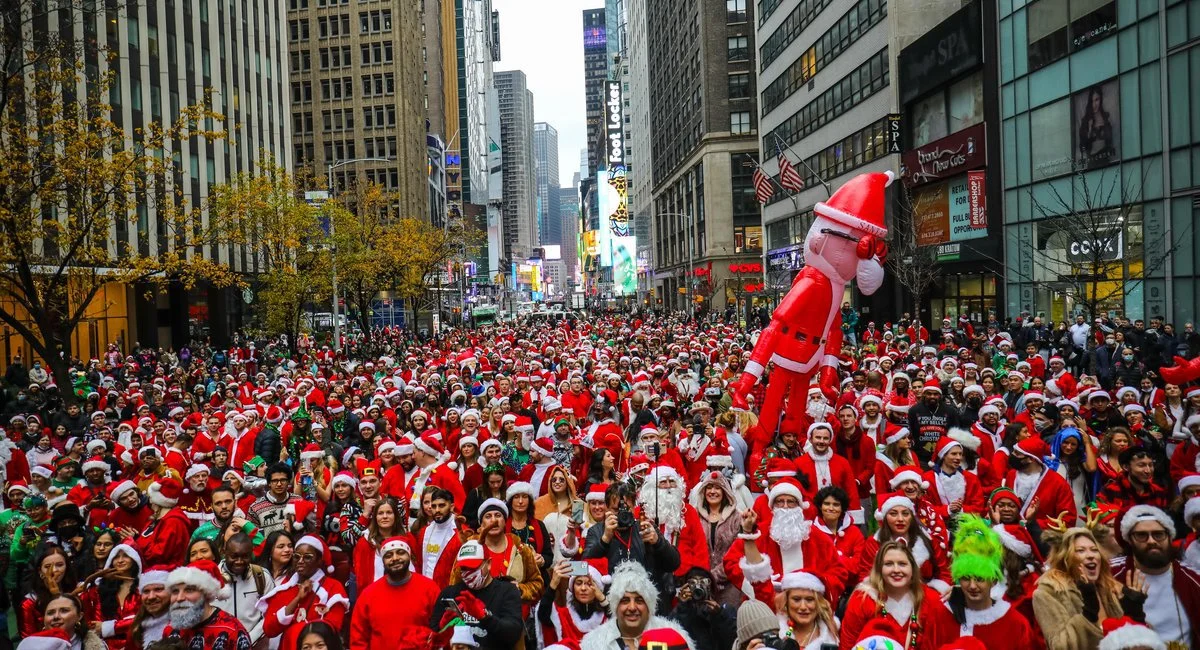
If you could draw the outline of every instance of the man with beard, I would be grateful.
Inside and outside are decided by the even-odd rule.
[[[459,531],[459,523],[454,515],[453,494],[439,488],[432,493],[430,504],[432,515],[430,523],[416,532],[415,545],[411,547],[409,555],[416,572],[438,584],[448,584],[457,552],[463,541]]]
[[[237,512],[236,492],[231,488],[224,485],[213,490],[211,494],[212,518],[204,522],[192,533],[191,540],[206,539],[216,542],[217,538],[230,524],[234,524],[236,530],[249,536],[256,547],[264,541],[264,534],[242,515]]]
[[[816,492],[825,487],[837,486],[845,490],[849,498],[849,507],[846,514],[854,524],[863,524],[865,520],[854,471],[847,459],[835,453],[832,447],[833,427],[825,422],[816,422],[808,427],[808,445],[804,454],[795,461],[795,465],[801,474],[808,477],[808,482],[803,492],[806,499],[811,502],[815,496]],[[854,419],[852,411],[847,414],[852,427]]]
[[[837,602],[849,576],[847,569],[838,561],[838,552],[827,536],[810,534],[811,523],[805,520],[802,488],[797,480],[785,477],[773,486],[767,494],[771,512],[768,535],[764,536],[757,512],[753,508],[743,512],[739,539],[732,544],[722,561],[730,584],[739,585],[748,579],[758,598],[766,602],[773,602],[774,592],[772,576],[803,570],[823,578],[831,602]]]
[[[247,534],[239,532],[230,537],[224,544],[224,558],[219,565],[223,578],[227,581],[231,597],[218,600],[215,605],[238,619],[248,632],[252,644],[259,650],[267,647],[267,640],[263,632],[263,614],[256,607],[257,600],[274,587],[274,580],[268,571],[253,563],[255,545]]]
[[[136,546],[142,557],[144,566],[164,565],[169,566],[177,566],[183,563],[186,557],[186,550],[192,527],[188,518],[177,506],[184,487],[176,478],[164,478],[152,484],[148,491],[148,498],[152,513],[152,521],[136,536]]]
[[[947,434],[950,428],[957,426],[958,412],[943,397],[941,388],[935,383],[930,383],[923,388],[921,400],[910,409],[908,427],[913,436],[913,450],[923,466],[928,466],[934,454],[934,449],[938,441]]]
[[[1012,489],[1022,501],[1021,507],[1028,518],[1035,520],[1043,530],[1048,526],[1051,518],[1055,518],[1062,514],[1064,523],[1068,526],[1073,526],[1077,518],[1074,497],[1071,487],[1059,473],[1048,469],[1043,459],[1050,455],[1049,446],[1039,438],[1031,437],[1018,443],[1009,458],[1010,469],[1004,481],[1004,486]],[[1027,507],[1036,502],[1037,506],[1031,513]]]
[[[216,600],[229,597],[229,590],[216,564],[210,560],[199,560],[189,565],[175,569],[168,576],[166,584],[171,593],[171,603],[169,611],[170,624],[164,630],[163,639],[181,641],[186,647],[202,647],[209,650],[250,650],[251,639],[239,619],[213,605]]]
[[[67,494],[67,500],[77,505],[87,518],[87,524],[91,527],[98,527],[106,520],[113,505],[106,493],[106,488],[109,481],[109,472],[110,466],[101,456],[94,456],[83,462],[83,469],[85,480],[75,485]]]
[[[479,650],[524,650],[524,625],[521,612],[521,595],[513,581],[493,578],[492,560],[488,558],[483,545],[478,541],[473,540],[463,544],[456,556],[456,563],[462,580],[444,588],[438,596],[429,620],[430,629],[441,630],[457,616],[474,628],[474,639]],[[453,602],[453,606],[448,606],[447,601]]]
[[[1131,556],[1119,557],[1112,559],[1113,577],[1122,584],[1133,585],[1144,580],[1146,597],[1144,608],[1147,623],[1169,647],[1200,648],[1200,575],[1179,562],[1171,545],[1176,532],[1173,520],[1160,508],[1138,504],[1127,511],[1120,521],[1121,535],[1131,552]]]
[[[148,567],[138,578],[138,586],[140,597],[140,608],[128,630],[126,641],[128,650],[140,650],[162,639],[165,628],[170,623],[169,610],[171,603],[171,595],[166,586],[169,573],[164,567]]]
[[[682,479],[676,471],[668,466],[660,465],[651,470],[639,491],[638,502],[644,517],[657,526],[658,531],[666,542],[677,549],[680,557],[679,565],[674,574],[680,578],[693,568],[709,569],[711,565],[707,543],[703,530],[703,524],[696,509],[686,501],[686,494]]]
[[[551,469],[557,465],[554,455],[554,440],[548,437],[534,439],[528,447],[531,462],[522,468],[517,480],[529,483],[538,497],[545,495],[549,487],[548,480]]]
[[[213,514],[209,484],[210,470],[208,466],[202,463],[197,463],[186,469],[185,476],[186,485],[179,506],[196,527],[210,520]]]
[[[603,521],[589,527],[584,544],[583,559],[606,558],[610,567],[629,561],[641,564],[661,588],[668,575],[678,570],[681,563],[680,551],[665,540],[659,529],[653,525],[644,515],[640,521],[634,516],[638,510],[632,489],[627,483],[620,482],[609,485],[605,493],[605,500],[608,510]],[[653,487],[657,483],[646,481]]]
[[[135,483],[130,480],[124,480],[109,487],[108,498],[117,506],[110,510],[106,522],[107,527],[121,531],[124,536],[130,536],[126,529],[132,530],[135,534],[145,528],[152,518],[152,512],[148,503],[142,496]]]
[[[350,650],[368,650],[374,648],[395,648],[399,650],[422,650],[432,646],[434,632],[427,626],[441,590],[434,581],[412,570],[411,560],[414,543],[411,537],[404,535],[390,538],[384,541],[379,550],[385,571],[383,580],[377,580],[362,591],[357,600],[351,626]]]

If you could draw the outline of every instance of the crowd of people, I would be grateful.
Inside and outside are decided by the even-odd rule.
[[[72,364],[70,380],[14,359],[3,378],[0,537],[7,647],[129,650],[181,648],[315,650],[386,648],[629,650],[1033,648],[1055,650],[1200,648],[1200,369],[1190,370],[1200,347],[1190,324],[1177,336],[1169,323],[1097,319],[1052,327],[1026,315],[1002,322],[943,321],[933,332],[906,317],[885,324],[847,318],[834,386],[816,382],[769,422],[758,417],[774,369],[747,376],[759,327],[636,313],[538,323],[519,321],[418,339],[393,328],[336,347],[306,338],[291,346],[280,338],[164,351],[136,346]]]

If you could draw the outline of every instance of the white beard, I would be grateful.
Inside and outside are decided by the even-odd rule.
[[[804,518],[804,512],[802,508],[792,508],[788,509],[778,508],[772,510],[772,520],[770,528],[770,537],[784,551],[797,547],[808,538],[811,526]]]
[[[884,277],[884,267],[874,258],[863,260],[859,260],[857,264],[856,275],[858,287],[861,292],[866,295],[872,295],[882,284]]]
[[[659,489],[655,484],[648,482],[641,487],[638,501],[647,517],[658,522],[670,542],[674,543],[673,536],[683,528],[685,496],[683,488]]]

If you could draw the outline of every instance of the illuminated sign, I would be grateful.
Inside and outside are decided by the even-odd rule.
[[[607,153],[608,165],[611,171],[624,167],[625,158],[624,127],[622,92],[621,82],[616,81],[608,81],[607,85],[606,104],[606,130],[608,146]]]

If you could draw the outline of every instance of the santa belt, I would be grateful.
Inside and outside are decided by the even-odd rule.
[[[798,330],[797,330],[791,334],[797,340],[801,342],[805,342],[811,339],[814,344],[819,346],[827,343],[828,339],[815,335],[810,335]],[[781,326],[781,333],[785,335],[789,335],[789,328],[787,324]]]

